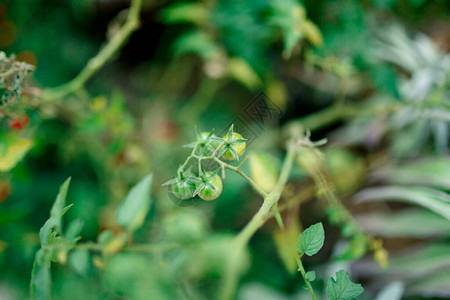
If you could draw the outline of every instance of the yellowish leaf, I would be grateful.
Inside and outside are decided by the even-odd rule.
[[[0,171],[6,172],[10,170],[15,167],[18,162],[22,160],[25,155],[32,147],[33,143],[31,139],[21,138],[15,138],[7,141],[6,151],[3,152],[0,157]]]
[[[277,159],[269,154],[261,152],[257,153],[253,152],[249,155],[250,169],[251,176],[254,180],[266,193],[270,193],[276,185],[278,178],[279,171]]]
[[[304,35],[308,41],[309,41],[315,46],[319,47],[323,45],[323,38],[319,28],[312,22],[308,20],[305,20],[302,24],[302,30]]]
[[[246,61],[242,59],[238,58],[231,58],[228,62],[228,73],[230,77],[236,80],[241,83],[249,89],[252,90],[259,88],[262,85],[261,80],[258,75]]]

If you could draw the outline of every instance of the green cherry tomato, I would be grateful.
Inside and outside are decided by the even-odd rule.
[[[185,179],[181,179],[172,185],[172,190],[175,196],[180,199],[185,199],[192,198],[194,193],[196,189],[196,187],[195,183],[189,182]]]
[[[231,147],[236,151],[238,157],[240,158],[243,154],[245,152],[246,146],[246,142],[244,141],[245,142],[235,143],[228,146]],[[236,160],[236,159],[230,150],[227,150],[222,154],[221,158],[225,160]],[[242,135],[238,134],[240,133],[233,132],[232,135],[231,142],[232,142],[239,139],[243,139]],[[228,134],[226,134],[223,138],[223,139],[228,140]]]
[[[216,136],[212,133],[211,137],[209,132],[204,132],[202,133],[201,134],[201,142],[199,145],[199,154],[202,155],[207,156],[211,155],[218,146],[219,144],[218,142],[211,139],[211,138]]]
[[[219,197],[222,192],[223,187],[221,178],[217,175],[215,175],[204,184],[206,184],[204,188],[198,194],[200,198],[206,201],[209,201],[214,200]],[[209,171],[206,175],[210,174]]]

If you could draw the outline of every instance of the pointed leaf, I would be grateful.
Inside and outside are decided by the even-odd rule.
[[[61,186],[59,190],[59,192],[50,212],[50,219],[53,219],[56,230],[60,233],[62,232],[62,216],[63,216],[65,212],[64,210],[67,193],[71,178],[69,177]]]
[[[328,279],[326,291],[328,296],[330,300],[351,300],[363,293],[364,290],[360,284],[351,283],[349,275],[346,271],[341,270],[336,273],[336,279],[332,278]]]
[[[222,138],[218,137],[216,137],[212,136],[211,138],[210,136],[210,139],[220,143],[226,143],[226,140]]]
[[[192,142],[194,143],[190,143],[183,146],[183,147],[188,148],[195,148],[198,144],[198,142]]]
[[[208,175],[206,178],[207,180],[211,180],[215,175],[217,175],[220,169],[217,169],[213,171],[209,174]]]
[[[204,189],[206,185],[204,184],[206,183],[201,183],[194,192],[193,195],[194,198],[200,191]]]
[[[198,177],[186,176],[186,178],[189,182],[198,183],[203,181],[199,178]]]
[[[84,221],[80,219],[75,219],[69,224],[65,233],[65,236],[67,240],[71,241],[76,239],[80,237],[79,236],[84,225]]]
[[[239,161],[239,157],[236,151],[233,147],[230,146],[228,149],[228,150],[233,156],[237,161]]]
[[[354,283],[350,281],[350,277],[346,271],[342,270],[336,273],[336,281],[334,278],[330,278],[327,283],[327,295],[330,300],[351,300],[360,295],[364,292],[363,287],[359,284]]]
[[[202,140],[202,134],[198,127],[199,126],[195,126],[195,132],[198,139],[198,140]]]
[[[297,249],[298,253],[303,253],[309,256],[316,254],[322,247],[324,243],[325,234],[324,229],[322,223],[318,223],[313,225],[306,229],[303,233],[299,235]]]
[[[121,204],[117,212],[116,218],[118,223],[124,227],[131,233],[142,225],[147,214],[150,208],[151,203],[150,192],[152,180],[152,174],[149,174],[131,189]]]
[[[172,185],[173,184],[177,182],[179,180],[176,178],[174,179],[172,179],[162,184],[162,186]]]

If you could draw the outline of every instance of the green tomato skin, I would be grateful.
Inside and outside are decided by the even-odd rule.
[[[210,141],[206,142],[202,145],[199,148],[200,155],[208,156],[212,154],[217,147],[218,147],[219,143],[213,140],[208,140]],[[201,135],[203,140],[206,140],[209,134],[208,132],[203,132]],[[213,137],[215,137],[215,135],[210,136]]]
[[[172,186],[172,190],[175,196],[180,199],[185,199],[192,198],[196,188],[195,184],[194,184],[183,180],[176,183]]]
[[[207,186],[202,190],[199,193],[199,197],[205,201],[209,201],[214,200],[218,198],[222,192],[223,187],[221,178],[217,175],[215,175],[210,181],[211,184],[214,185],[215,189],[214,190]]]
[[[239,158],[242,156],[245,151],[246,147],[246,142],[241,142],[243,143],[240,143],[233,145],[232,146],[236,152]],[[222,159],[227,160],[236,160],[235,158],[229,150],[226,150],[221,157]],[[238,139],[242,139],[244,137],[238,133],[234,132],[232,136],[234,140]],[[228,134],[223,137],[225,139],[229,138],[228,137]]]

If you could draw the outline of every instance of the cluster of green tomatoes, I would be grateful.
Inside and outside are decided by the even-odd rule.
[[[219,197],[222,192],[223,187],[222,180],[218,174],[219,168],[213,171],[206,171],[201,163],[205,160],[213,160],[216,158],[229,161],[238,160],[244,153],[246,146],[246,140],[240,134],[233,131],[233,124],[225,135],[221,138],[214,135],[213,131],[209,133],[196,130],[197,136],[197,141],[185,146],[193,149],[192,154],[187,159],[184,165],[179,168],[177,173],[177,177],[163,184],[171,186],[171,191],[177,198],[182,199],[192,198],[198,195],[202,199],[206,201],[214,200]],[[186,166],[192,158],[198,159],[198,174],[196,175],[190,170],[185,170]]]

